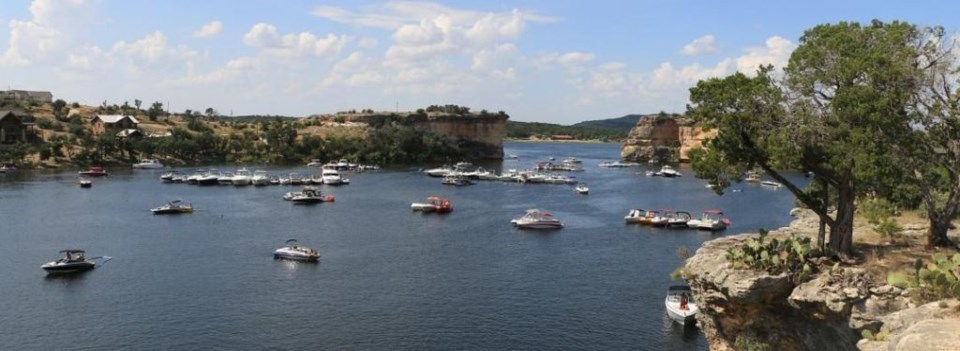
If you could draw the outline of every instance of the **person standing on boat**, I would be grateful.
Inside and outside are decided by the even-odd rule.
[[[687,310],[688,308],[688,300],[687,295],[686,293],[682,293],[680,297],[680,309],[683,310]]]

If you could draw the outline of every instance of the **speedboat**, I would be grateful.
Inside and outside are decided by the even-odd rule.
[[[645,219],[647,215],[647,211],[640,209],[631,209],[628,213],[624,218],[625,222],[629,224],[637,224],[641,223]]]
[[[308,164],[307,162],[306,166],[311,167],[320,167],[324,164],[321,160],[317,159],[312,159]]]
[[[649,224],[655,226],[665,226],[669,225],[670,218],[674,217],[674,212],[671,210],[660,210],[658,211],[650,211],[655,213],[655,215],[649,219]]]
[[[154,215],[173,214],[177,214],[192,213],[193,209],[192,204],[184,204],[181,200],[173,200],[162,206],[151,209]]]
[[[161,175],[160,178],[161,181],[167,183],[173,182],[175,177],[178,175],[178,171],[173,170],[173,171],[168,172]]]
[[[189,176],[186,177],[186,182],[190,184],[197,184],[199,183],[199,179],[207,172],[203,169],[199,169]]]
[[[667,177],[669,178],[682,176],[682,174],[677,171],[669,165],[664,165],[660,170],[656,172],[650,171],[646,172],[647,176],[656,176]]]
[[[567,157],[562,161],[563,163],[572,164],[579,164],[583,162],[575,157]]]
[[[692,219],[692,215],[688,212],[682,211],[673,212],[673,216],[668,219],[667,225],[671,227],[687,227],[687,223]]]
[[[220,178],[219,174],[216,170],[212,169],[200,174],[197,178],[197,184],[202,185],[215,185],[219,183]]]
[[[308,182],[315,185],[319,185],[323,184],[323,181],[322,174],[318,173],[311,176]]]
[[[685,285],[669,286],[665,302],[665,307],[669,318],[684,326],[695,323],[695,317],[699,310],[697,305],[692,298],[692,292],[689,286]]]
[[[724,230],[731,224],[730,220],[724,217],[724,213],[719,210],[704,210],[700,219],[692,219],[687,222],[688,227],[702,230],[717,231]]]
[[[82,177],[80,179],[79,177],[78,183],[81,188],[91,188],[92,186],[92,181],[89,179]]]
[[[523,229],[560,229],[564,227],[564,225],[560,220],[553,217],[550,213],[542,211],[538,209],[528,209],[524,215],[511,221],[512,224],[518,228]]]
[[[269,175],[266,171],[262,170],[256,170],[253,174],[251,179],[251,183],[255,186],[262,186],[269,185],[269,179],[270,181]]]
[[[461,176],[445,176],[441,182],[441,184],[448,185],[461,186],[472,185],[475,183],[468,178]]]
[[[432,196],[427,198],[428,203],[412,203],[411,205],[412,211],[417,212],[430,213],[428,212],[444,213],[448,213],[452,211],[452,208],[448,199]]]
[[[108,174],[106,170],[102,167],[98,166],[91,166],[90,168],[86,170],[82,170],[78,172],[80,176],[96,177],[107,176]]]
[[[218,181],[218,184],[224,185],[228,185],[233,184],[234,177],[235,177],[234,173],[230,172],[221,172],[217,177]]]
[[[609,161],[605,161],[598,164],[599,167],[610,168],[619,168],[636,167],[640,165],[639,163],[631,162]]]
[[[323,169],[321,173],[322,183],[325,185],[338,185],[342,184],[342,179],[339,173],[336,169]]]
[[[299,174],[294,172],[289,174],[289,185],[302,185],[304,182],[303,176]]]
[[[430,169],[429,169],[423,172],[426,174],[432,177],[444,177],[448,175],[452,172],[456,170],[448,166],[442,166],[442,167]]]
[[[505,159],[510,159],[515,160],[519,158],[518,155],[512,154],[510,154],[505,156]]]
[[[59,259],[44,264],[40,267],[49,273],[47,274],[62,274],[71,273],[89,270],[95,268],[96,264],[94,260],[87,260],[85,257],[85,251],[81,250],[60,250],[61,257]]]
[[[585,195],[589,193],[589,189],[586,184],[587,183],[578,183],[574,189],[575,192],[579,194]]]
[[[290,239],[285,242],[286,246],[275,250],[274,255],[274,259],[283,259],[310,262],[317,262],[319,258],[319,254],[316,250],[303,246],[299,246],[296,239]]]
[[[345,159],[340,159],[336,164],[336,169],[339,170],[346,170],[350,169],[350,163]]]
[[[235,174],[232,179],[233,185],[241,186],[250,185],[252,180],[252,175],[250,171],[245,168],[240,168]]]
[[[330,195],[322,195],[320,191],[316,187],[305,187],[301,192],[297,193],[287,193],[290,195],[289,200],[296,204],[312,204],[324,202],[331,202],[335,200],[334,196]],[[286,194],[285,197],[286,200]]]
[[[760,183],[761,185],[770,187],[777,188],[782,187],[782,184],[778,182],[772,181],[761,181]]]
[[[0,168],[0,174],[7,173],[14,173],[17,171],[17,167],[14,164],[10,163],[4,163]]]
[[[155,159],[145,159],[140,162],[133,165],[133,168],[140,169],[161,169],[165,167],[159,160]]]
[[[270,176],[268,180],[268,183],[271,185],[279,185],[283,182],[281,182],[281,178],[278,176]]]

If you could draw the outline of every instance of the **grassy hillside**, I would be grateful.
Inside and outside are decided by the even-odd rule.
[[[629,132],[637,123],[643,115],[637,114],[630,114],[620,117],[607,119],[584,121],[571,125],[574,127],[597,128],[617,130]]]

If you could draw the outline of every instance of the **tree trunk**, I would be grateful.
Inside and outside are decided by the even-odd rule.
[[[948,238],[947,233],[950,228],[952,216],[929,214],[930,222],[927,238],[927,248],[940,247],[953,247],[954,243]]]
[[[853,188],[850,184],[843,184],[838,187],[837,212],[835,218],[834,225],[830,227],[830,254],[842,258],[849,258],[853,252],[852,248],[853,226],[855,206],[855,195]]]
[[[817,240],[817,245],[819,249],[821,254],[824,254],[826,249],[825,234],[826,236],[826,221],[820,218],[819,223],[819,228]]]

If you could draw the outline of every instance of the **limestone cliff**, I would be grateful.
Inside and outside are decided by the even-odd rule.
[[[480,113],[452,114],[439,112],[403,112],[399,113],[379,112],[368,113],[340,113],[333,115],[316,116],[312,117],[330,120],[341,120],[345,122],[362,123],[374,127],[390,122],[396,122],[425,128],[431,132],[460,140],[462,147],[467,148],[470,159],[503,159],[503,139],[506,134],[506,122],[509,117],[506,113]]]
[[[697,319],[712,350],[735,350],[737,342],[761,342],[776,350],[847,350],[859,348],[865,350],[960,350],[960,338],[957,333],[941,337],[948,330],[958,331],[957,300],[936,302],[917,307],[904,290],[888,285],[876,285],[865,269],[847,268],[834,271],[824,264],[811,279],[799,284],[794,283],[785,275],[770,275],[763,271],[734,269],[726,258],[727,249],[742,244],[755,234],[742,234],[708,241],[686,262],[687,279],[702,310]],[[817,227],[817,218],[808,210],[793,210],[794,219],[790,226],[770,232],[768,239],[793,235],[813,235]],[[891,332],[885,342],[861,340],[861,332],[866,329],[876,334],[883,326]]]
[[[689,160],[687,154],[690,149],[700,146],[703,141],[713,136],[715,132],[705,132],[691,120],[676,114],[657,114],[642,116],[635,127],[631,130],[621,147],[621,159],[628,161],[645,162],[652,160],[660,162],[685,162]]]

